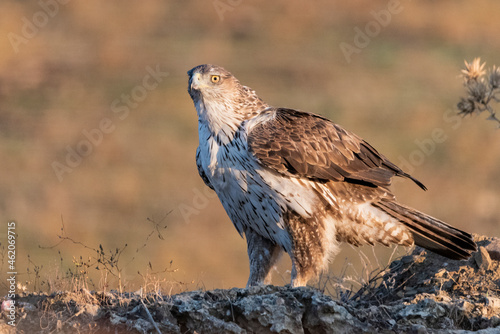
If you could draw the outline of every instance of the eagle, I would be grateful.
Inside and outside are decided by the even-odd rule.
[[[304,286],[324,270],[343,242],[357,246],[366,244],[401,245],[410,246],[414,244],[449,258],[459,260],[466,259],[478,249],[470,234],[453,227],[440,220],[397,202],[390,189],[392,177],[397,176],[411,180],[422,189],[427,190],[423,184],[390,161],[362,138],[320,115],[294,109],[273,107],[259,98],[254,90],[241,84],[232,74],[220,66],[205,64],[189,69],[188,92],[194,103],[198,117],[199,145],[196,152],[196,162],[199,174],[207,186],[214,190],[237,231],[246,238],[250,269],[247,286],[270,284],[270,271],[282,253],[287,252],[292,262],[291,287]]]

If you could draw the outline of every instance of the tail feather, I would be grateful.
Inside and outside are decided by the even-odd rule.
[[[468,233],[453,227],[437,219],[416,210],[392,201],[381,201],[373,204],[373,205],[399,221],[409,228],[413,235],[414,242],[419,246],[423,247],[436,253],[452,259],[460,260],[469,258],[472,252],[477,251],[477,246],[473,240],[472,235]]]

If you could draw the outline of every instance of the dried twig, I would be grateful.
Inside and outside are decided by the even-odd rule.
[[[153,318],[147,307],[143,301],[142,297],[140,300],[148,316],[149,321],[151,322],[155,329],[156,329],[157,333],[161,334],[161,332]]]

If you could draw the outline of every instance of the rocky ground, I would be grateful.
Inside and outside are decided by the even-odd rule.
[[[476,237],[480,250],[469,261],[452,261],[417,248],[412,254],[395,261],[357,293],[346,291],[342,300],[335,300],[312,288],[295,288],[268,286],[255,288],[188,292],[171,296],[151,295],[144,297],[131,293],[124,294],[81,291],[76,293],[62,292],[50,294],[25,294],[17,297],[16,327],[9,326],[8,310],[3,311],[0,320],[1,333],[237,333],[467,333],[471,331],[479,333],[500,333],[500,239]]]

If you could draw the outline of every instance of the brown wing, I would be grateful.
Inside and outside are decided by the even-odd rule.
[[[343,181],[373,186],[389,187],[393,175],[406,177],[411,179],[424,190],[426,189],[422,183],[404,172],[364,140],[321,116],[291,109],[279,108],[268,111],[275,112],[275,116],[256,125],[249,133],[248,140],[250,150],[258,160],[261,165],[288,176],[313,179],[321,182],[334,181]]]

